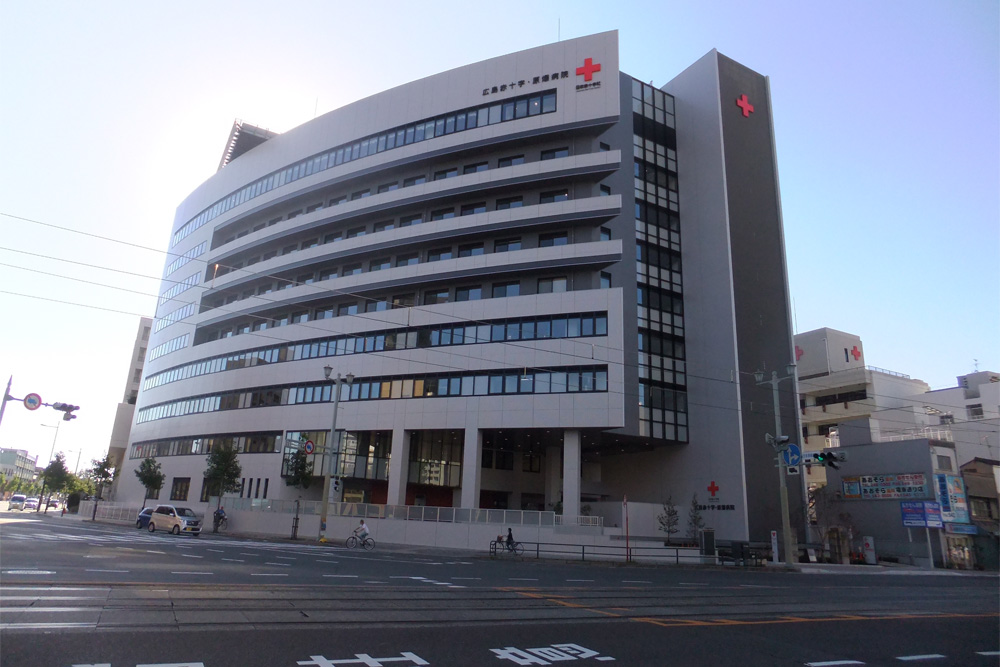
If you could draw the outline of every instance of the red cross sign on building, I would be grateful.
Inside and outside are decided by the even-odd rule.
[[[593,58],[586,58],[583,66],[576,69],[576,75],[584,75],[584,80],[588,82],[592,80],[594,73],[601,71],[601,65],[593,63]]]
[[[851,351],[851,354],[857,362],[861,357],[862,356],[860,351],[856,345],[855,345]]]
[[[754,112],[754,106],[750,103],[746,94],[744,94],[736,100],[736,105],[740,107],[742,111],[744,117],[749,117],[750,113]]]
[[[711,494],[712,497],[715,497],[717,491],[721,490],[716,484],[713,479],[707,489]]]
[[[796,361],[799,361],[804,354],[804,350],[803,350],[798,346],[796,344],[795,349],[795,353]]]

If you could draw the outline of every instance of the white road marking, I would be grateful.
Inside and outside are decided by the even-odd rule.
[[[806,663],[804,667],[833,667],[847,665],[863,665],[866,663],[852,660],[845,660],[841,661],[832,661],[816,662]]]
[[[130,570],[110,569],[86,569],[85,572],[104,573],[128,573]]]
[[[55,574],[55,571],[39,570],[3,570],[1,574],[10,575],[44,575]]]
[[[4,602],[16,600],[18,601],[35,600],[67,601],[68,600],[97,599],[106,599],[106,596],[13,596],[5,595],[3,598]]]
[[[251,576],[263,576],[280,577],[284,577],[289,576],[285,573],[251,573]]]
[[[538,579],[536,578],[510,578],[507,580],[512,581],[538,581]]]
[[[1000,656],[1000,651],[986,651],[982,652],[977,652],[978,655],[987,656]]]
[[[336,564],[340,562],[338,561],[316,560],[318,561],[314,561],[318,563],[331,564]]]
[[[943,659],[947,657],[940,654],[925,654],[923,655],[901,656],[897,656],[896,659],[902,661],[919,661],[924,660]]]
[[[33,630],[38,629],[53,629],[76,628],[96,628],[96,623],[39,623],[35,624],[29,623],[7,623],[5,624],[0,624],[0,629],[29,629]]]
[[[568,579],[565,581],[570,582],[592,582],[595,580],[589,579]]]
[[[653,583],[651,581],[639,580],[624,580],[620,583],[630,584],[628,583],[637,584],[649,584]]]
[[[171,574],[182,575],[205,575],[210,576],[214,573],[209,572],[205,572],[183,571],[172,571]]]
[[[224,550],[217,549],[213,549],[209,548],[207,551],[220,553],[224,553]]]
[[[82,587],[63,587],[42,585],[44,586],[19,586],[15,587],[11,586],[3,586],[3,590],[8,591],[14,590],[35,591],[87,591],[93,589]]]
[[[161,551],[147,550],[145,551],[148,553],[149,553],[165,555],[166,552]]]
[[[679,582],[679,585],[684,586],[709,586],[709,584],[707,583],[693,582]]]
[[[270,562],[265,562],[265,565],[281,566],[286,567],[291,567],[291,564],[282,563]]]
[[[295,560],[297,559],[293,557],[275,556],[276,559]]]
[[[332,578],[358,578],[358,575],[342,575],[328,574],[324,574],[323,577]]]
[[[232,562],[237,562],[242,563],[246,561],[242,559],[240,559],[239,559],[224,558],[220,560]]]
[[[481,580],[481,578],[477,577],[452,577],[452,580]]]
[[[186,554],[182,554],[182,557],[195,558],[199,558],[197,559],[205,558],[202,556]]]

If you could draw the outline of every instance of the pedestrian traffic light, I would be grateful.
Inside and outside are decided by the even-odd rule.
[[[73,412],[79,409],[80,406],[64,403],[54,403],[50,406],[54,409],[64,412],[63,421],[69,421],[77,417]]]

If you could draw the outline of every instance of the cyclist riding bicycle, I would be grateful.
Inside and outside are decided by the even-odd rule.
[[[360,524],[357,528],[354,529],[354,535],[358,537],[360,540],[364,540],[369,534],[369,529],[364,520],[365,519],[361,519]]]

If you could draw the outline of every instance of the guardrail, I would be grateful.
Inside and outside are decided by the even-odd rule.
[[[531,542],[519,542],[524,548],[523,556],[539,559],[544,557],[577,560],[636,562],[686,564],[716,564],[720,561],[713,555],[703,555],[695,548],[657,546],[653,547],[621,546]],[[502,546],[493,541],[490,546],[491,557],[509,554]]]

